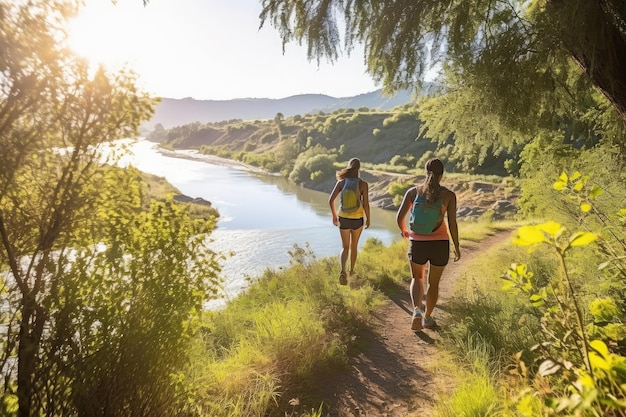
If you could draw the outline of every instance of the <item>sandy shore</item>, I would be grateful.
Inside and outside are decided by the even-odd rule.
[[[272,175],[274,175],[260,168],[249,165],[239,161],[220,157],[215,155],[201,154],[199,151],[190,149],[180,150],[175,150],[175,151],[158,147],[158,152],[166,156],[200,161],[215,165],[226,166]]]

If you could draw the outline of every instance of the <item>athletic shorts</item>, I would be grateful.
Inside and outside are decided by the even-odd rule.
[[[409,240],[408,257],[410,261],[420,265],[424,265],[428,262],[435,266],[446,266],[448,263],[450,255],[450,245],[449,240],[423,241]]]
[[[342,229],[347,229],[356,230],[363,226],[364,224],[364,218],[359,218],[355,219],[342,217],[338,217],[339,223],[339,228]]]

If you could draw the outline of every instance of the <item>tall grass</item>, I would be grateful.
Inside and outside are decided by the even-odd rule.
[[[455,281],[454,294],[448,305],[452,324],[444,329],[444,340],[442,347],[450,353],[452,362],[461,366],[456,375],[457,386],[450,397],[437,403],[435,417],[470,416],[501,416],[526,415],[517,412],[505,388],[519,382],[508,374],[517,357],[527,358],[530,354],[527,348],[537,343],[540,324],[539,319],[528,307],[526,300],[511,296],[502,289],[502,274],[512,262],[525,255],[525,250],[511,246],[510,239],[505,239],[501,244],[493,247],[488,251],[480,251],[470,261],[466,261],[464,268]],[[473,245],[480,250],[480,242],[497,230],[509,230],[517,225],[511,222],[492,223],[484,220],[465,222],[460,225],[462,248]],[[537,254],[532,261],[538,279],[548,279],[554,272],[557,265],[553,257]],[[539,406],[535,404],[526,404],[528,409],[537,410]]]
[[[322,408],[321,401],[306,388],[318,373],[344,367],[356,332],[367,323],[370,311],[382,300],[380,294],[364,281],[353,288],[339,286],[336,278],[338,274],[336,262],[329,260],[315,260],[313,255],[302,248],[296,248],[292,254],[292,267],[278,271],[269,270],[245,292],[232,301],[221,311],[207,312],[205,320],[198,324],[199,331],[193,347],[194,358],[184,377],[195,390],[190,393],[190,414],[222,417],[280,415],[318,415]]]
[[[504,409],[498,387],[494,382],[498,380],[500,372],[499,363],[495,349],[478,334],[473,334],[459,344],[460,350],[464,352],[463,361],[463,366],[457,370],[457,375],[461,375],[461,382],[454,391],[452,397],[438,403],[435,409],[434,417],[457,417],[461,416],[468,417],[501,416]]]
[[[321,375],[327,376],[344,370],[360,329],[368,324],[373,310],[385,300],[385,293],[405,290],[402,285],[410,280],[405,241],[400,239],[387,247],[377,240],[370,237],[360,252],[356,273],[347,287],[338,285],[338,263],[335,257],[318,260],[306,247],[296,247],[291,252],[291,267],[277,271],[269,270],[253,282],[248,290],[231,301],[224,309],[205,313],[204,319],[197,323],[197,336],[193,342],[190,366],[179,377],[189,404],[186,414],[222,417],[247,416],[319,416],[330,411],[312,388]],[[441,417],[456,415],[492,415],[502,408],[494,378],[499,372],[500,357],[492,353],[508,344],[518,345],[522,343],[502,338],[493,322],[506,325],[509,329],[517,326],[517,304],[505,309],[484,298],[482,304],[476,302],[489,287],[481,288],[473,282],[479,273],[483,279],[486,271],[497,271],[496,267],[483,268],[503,256],[499,253],[470,264],[461,281],[474,288],[471,293],[466,291],[467,300],[457,304],[455,313],[474,318],[458,321],[447,336],[463,353],[463,376],[452,400],[439,410]],[[482,238],[497,229],[505,226],[482,223],[480,227],[462,227],[462,235],[466,240]]]

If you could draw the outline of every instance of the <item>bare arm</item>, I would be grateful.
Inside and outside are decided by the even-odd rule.
[[[461,256],[459,243],[458,232],[458,228],[456,215],[457,209],[457,204],[456,195],[452,192],[450,192],[450,196],[446,211],[447,215],[448,225],[452,241],[454,245],[455,261],[459,260]]]
[[[369,187],[367,182],[361,180],[361,193],[362,203],[364,211],[365,217],[365,229],[369,228],[370,224],[370,216],[369,193]]]
[[[403,237],[409,237],[409,232],[406,226],[406,216],[411,208],[414,199],[409,196],[410,192],[415,188],[410,188],[405,194],[396,216],[397,224],[400,230]]]
[[[334,225],[338,225],[338,219],[336,210],[335,205],[334,203],[336,198],[339,194],[343,186],[343,181],[338,181],[335,185],[335,186],[330,195],[329,200],[328,200],[332,215],[332,221]]]

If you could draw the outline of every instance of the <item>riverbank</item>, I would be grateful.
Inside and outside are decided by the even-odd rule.
[[[260,168],[252,166],[236,160],[228,159],[213,155],[203,154],[194,149],[176,150],[174,151],[157,146],[158,152],[166,156],[200,161],[215,165],[226,166],[244,169],[255,172],[264,173],[270,175],[275,175],[277,174],[270,173]],[[158,143],[154,144],[158,146]]]
[[[517,212],[517,203],[520,193],[519,186],[515,185],[510,179],[503,178],[499,182],[485,180],[475,176],[461,176],[457,175],[444,176],[442,184],[457,194],[457,217],[462,218],[475,218],[483,216],[488,216],[496,220],[511,219]],[[361,178],[369,183],[370,205],[386,210],[396,210],[397,206],[394,202],[394,196],[390,194],[389,188],[392,183],[400,181],[419,183],[424,177],[412,175],[362,169]],[[208,154],[201,154],[198,150],[192,149],[170,150],[158,146],[158,152],[166,156],[194,160],[216,165],[225,166],[271,175],[279,175],[239,161]],[[303,187],[329,194],[335,183],[335,178],[329,178],[325,181],[303,184]]]

